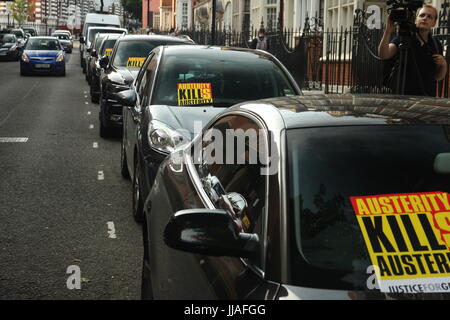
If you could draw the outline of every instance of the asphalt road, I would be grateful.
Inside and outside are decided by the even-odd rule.
[[[131,183],[120,176],[120,136],[108,140],[100,138],[98,132],[98,105],[90,103],[89,88],[79,65],[79,52],[77,48],[68,57],[66,77],[43,76],[19,77],[19,62],[0,62],[0,299],[139,299],[142,256],[142,242],[141,227],[133,221],[131,211]],[[67,280],[77,274],[67,273],[69,266],[78,266],[81,273],[81,289],[68,290]],[[6,138],[28,138],[27,142],[4,142]]]

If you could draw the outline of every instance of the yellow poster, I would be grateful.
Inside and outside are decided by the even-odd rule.
[[[105,56],[111,56],[113,49],[111,48],[107,48],[105,51]]]
[[[146,58],[144,57],[129,57],[127,63],[127,68],[140,68],[144,63]]]
[[[448,193],[442,192],[398,194],[357,197],[350,197],[372,264],[378,268],[379,272],[377,276],[381,292],[398,293],[413,293],[450,292],[450,197]]]
[[[213,103],[212,87],[210,83],[178,83],[177,85],[178,105],[181,106],[193,105],[206,104]]]

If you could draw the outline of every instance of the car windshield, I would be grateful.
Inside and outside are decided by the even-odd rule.
[[[27,43],[25,50],[50,50],[48,51],[55,50],[61,50],[61,48],[58,40],[48,39],[30,39]]]
[[[7,43],[14,43],[15,41],[14,36],[6,34],[0,34],[0,43],[4,44]]]
[[[293,96],[296,92],[285,74],[278,65],[269,59],[260,59],[253,56],[246,58],[242,55],[237,58],[229,57],[225,58],[220,55],[189,55],[185,54],[181,56],[173,55],[166,56],[162,62],[152,103],[157,104],[175,106],[189,106],[202,105],[229,106],[246,101],[273,97],[288,96]]]
[[[22,32],[20,31],[11,31],[12,35],[13,34],[18,38],[23,38],[24,36]]]
[[[105,36],[97,36],[97,37],[94,44],[94,49],[98,52],[101,45]]]
[[[112,50],[114,46],[117,41],[117,39],[110,39],[102,41],[100,52],[100,55],[106,55],[110,56],[112,52]]]
[[[92,42],[95,38],[96,34],[101,33],[123,33],[119,30],[117,30],[111,29],[113,30],[103,29],[93,29],[89,31],[88,44],[92,43]]]
[[[121,41],[118,45],[116,53],[114,57],[113,65],[117,67],[140,68],[147,57],[152,50],[156,47],[163,44],[163,43],[155,41],[141,41],[137,40],[135,41]]]
[[[53,34],[52,36],[57,38],[61,40],[70,40],[69,36],[65,34],[57,33],[59,34]]]
[[[351,197],[365,197],[370,196],[382,202],[383,213],[392,213],[398,206],[388,204],[391,198],[396,199],[413,194],[435,192],[450,192],[450,178],[448,174],[439,173],[435,166],[435,158],[441,154],[450,153],[450,126],[399,125],[397,126],[371,126],[295,129],[287,130],[287,167],[288,209],[290,222],[290,256],[292,281],[294,285],[306,287],[349,290],[367,290],[368,267],[374,264],[364,239],[361,225],[352,206]],[[395,216],[379,215],[375,228],[384,245],[388,246],[389,240],[396,247],[394,239],[400,243],[399,236],[391,236],[396,232],[388,230],[386,219],[394,226],[394,217],[403,230],[409,228],[402,216],[402,221]],[[380,207],[369,204],[371,214],[381,213]],[[415,232],[420,232],[414,222],[405,239]],[[424,209],[410,200],[409,207],[411,212],[416,205],[419,211]],[[411,259],[402,265],[406,271],[408,263],[413,264]],[[387,264],[386,268],[392,272],[393,265]],[[408,254],[410,250],[400,250],[400,245],[398,251]],[[426,243],[422,230],[421,242]],[[415,218],[410,214],[413,222]],[[419,266],[414,264],[418,271]],[[396,250],[390,252],[396,254]]]

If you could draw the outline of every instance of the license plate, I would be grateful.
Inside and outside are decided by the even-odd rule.
[[[46,69],[50,68],[50,64],[35,64],[35,68],[42,69]]]
[[[0,52],[0,56],[6,56],[7,54],[7,52]]]

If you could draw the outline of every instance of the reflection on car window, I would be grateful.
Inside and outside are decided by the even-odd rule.
[[[434,162],[437,154],[450,152],[450,143],[442,126],[405,126],[348,127],[287,130],[289,210],[292,221],[291,254],[293,272],[292,276],[295,284],[310,287],[326,287],[330,289],[366,289],[367,269],[371,264],[356,216],[349,197],[443,191],[450,192],[450,180],[448,175],[435,173]]]
[[[58,40],[46,39],[30,39],[27,43],[25,50],[61,50],[61,48]]]
[[[15,42],[15,38],[13,36],[5,34],[0,34],[0,43],[13,43]]]
[[[183,55],[181,58],[174,55],[164,57],[157,83],[158,87],[152,104],[170,105],[175,106],[204,104],[203,100],[211,100],[216,104],[227,104],[231,105],[246,101],[274,97],[294,95],[295,91],[280,68],[275,63],[268,59],[232,59],[225,60],[219,55],[204,55],[200,57]],[[208,99],[198,93],[198,88],[193,84],[202,84],[207,91]],[[180,84],[187,90],[180,90]],[[184,101],[193,101],[188,104]]]

